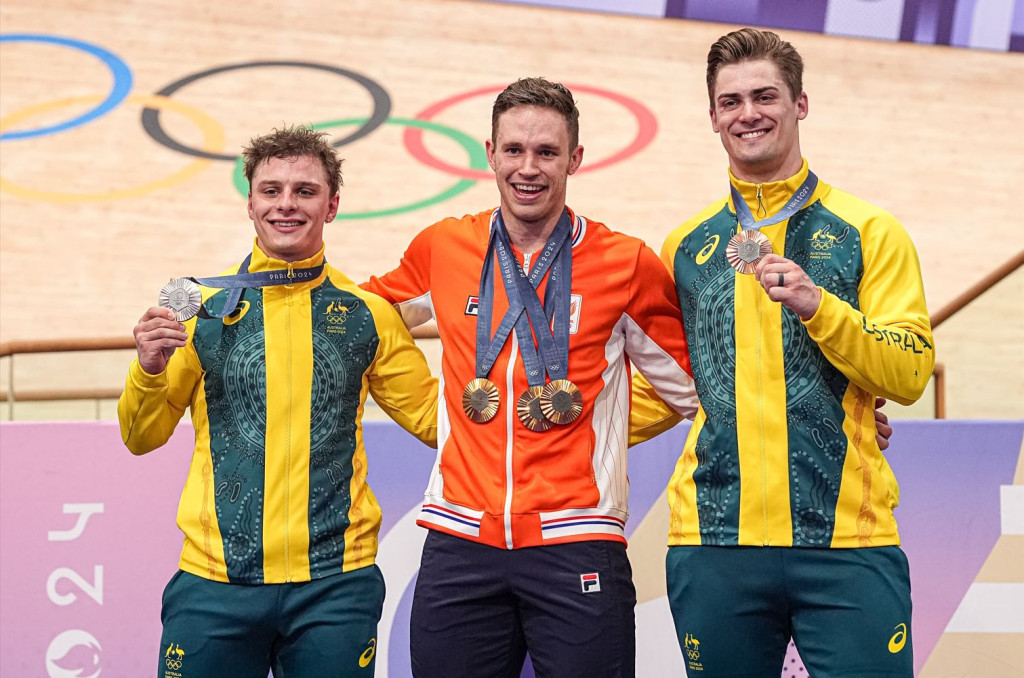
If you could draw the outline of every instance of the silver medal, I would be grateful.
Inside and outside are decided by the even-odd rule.
[[[173,310],[177,321],[183,322],[197,315],[201,307],[202,297],[200,287],[188,278],[177,278],[172,280],[161,289],[158,300],[159,306]]]

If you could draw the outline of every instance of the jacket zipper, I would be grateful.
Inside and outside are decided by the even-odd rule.
[[[504,511],[505,534],[506,548],[510,550],[514,548],[512,529],[512,504],[514,497],[514,469],[513,462],[515,425],[513,419],[513,414],[515,409],[514,382],[514,373],[518,355],[518,341],[514,329],[510,334],[511,338],[511,348],[506,373],[506,396],[505,400],[506,440],[506,493]],[[523,270],[528,273],[531,254],[524,254]]]
[[[760,443],[762,506],[763,519],[762,528],[762,544],[765,546],[769,545],[767,530],[768,518],[767,493],[767,468],[764,413],[764,396],[762,378],[761,356],[762,348],[762,331],[763,321],[762,317],[763,295],[757,294],[758,301],[757,306],[758,318],[756,352],[758,407],[758,418],[760,433],[759,437]]]
[[[285,297],[286,307],[286,335],[288,339],[288,364],[287,375],[288,401],[289,405],[286,417],[287,422],[286,429],[286,456],[284,504],[284,542],[285,576],[286,582],[292,583],[290,555],[290,482],[291,460],[292,430],[292,421],[290,405],[293,397],[293,352],[291,342],[291,313],[292,295],[289,289],[292,285],[286,285]],[[289,279],[295,279],[292,261],[287,263],[287,275]]]
[[[767,532],[768,516],[767,493],[767,468],[764,413],[764,395],[763,390],[761,353],[762,349],[763,307],[763,295],[758,293],[757,313],[758,315],[756,353],[758,406],[758,420],[760,432],[760,444],[762,507],[763,520],[762,527],[762,544],[767,546],[769,541]],[[763,201],[763,185],[759,183],[756,187],[757,213],[759,218],[767,217],[767,210]]]

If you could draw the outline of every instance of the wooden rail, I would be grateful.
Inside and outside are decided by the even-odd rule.
[[[0,358],[26,354],[82,352],[108,350],[135,350],[135,340],[130,337],[107,337],[103,338],[75,338],[32,340],[19,340],[0,343]],[[13,390],[14,376],[12,367],[7,390],[0,393],[0,403],[31,402],[62,400],[95,400],[118,399],[122,391],[118,388]],[[438,338],[438,333],[435,323],[427,323],[411,330],[412,336],[417,339],[431,339]]]
[[[125,337],[109,337],[107,338],[65,339],[30,340],[13,341],[0,343],[0,358],[19,354],[76,352],[83,351],[135,349],[134,339]]]
[[[109,337],[103,338],[33,340],[12,341],[0,344],[0,358],[32,353],[55,353],[106,350],[129,350],[135,348],[134,338],[126,337]],[[933,330],[1019,268],[1024,265],[1024,250],[1022,250],[930,317]],[[99,399],[113,399],[119,397],[121,389],[66,389],[14,391],[13,386],[13,368],[7,392],[0,392],[0,402]],[[945,418],[945,368],[943,364],[936,364],[934,369],[935,385],[935,416],[940,419]],[[432,323],[412,329],[412,336],[417,339],[431,339],[438,338],[437,326]]]
[[[931,316],[931,325],[933,330],[1016,270],[1024,265],[1024,250],[1022,250],[977,283],[969,288],[940,310]]]
[[[32,340],[18,340],[0,343],[0,358],[18,354],[41,353],[55,353],[106,350],[120,350],[135,349],[134,339],[130,337],[107,337],[105,338],[75,338]],[[411,329],[411,333],[414,338],[438,338],[436,326],[431,323]]]

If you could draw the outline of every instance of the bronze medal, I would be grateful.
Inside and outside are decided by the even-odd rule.
[[[500,396],[497,388],[493,382],[484,378],[478,378],[473,380],[465,387],[462,399],[463,408],[467,417],[477,423],[483,423],[493,419],[499,409],[500,401]]]
[[[772,253],[772,246],[770,240],[758,230],[743,230],[732,237],[726,246],[725,254],[730,265],[740,273],[749,274],[753,273],[758,262],[766,255]]]
[[[197,315],[202,303],[202,296],[200,288],[197,284],[187,278],[176,278],[167,283],[160,291],[158,299],[159,306],[173,310],[177,322],[183,322]]]
[[[579,417],[582,411],[583,399],[579,388],[567,379],[559,379],[551,382],[544,386],[540,398],[540,406],[545,417],[555,424],[563,425],[570,423]]]
[[[516,410],[521,423],[527,428],[536,432],[542,432],[551,428],[554,424],[544,416],[540,401],[544,386],[531,386],[518,398]]]

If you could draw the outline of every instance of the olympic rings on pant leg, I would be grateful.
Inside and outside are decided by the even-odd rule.
[[[390,96],[384,88],[375,81],[351,70],[319,63],[296,61],[259,61],[217,67],[189,75],[175,81],[158,91],[157,95],[169,97],[183,87],[198,80],[221,73],[235,70],[268,67],[294,67],[321,70],[340,75],[362,85],[371,95],[373,102],[373,112],[355,132],[334,142],[333,147],[339,147],[367,136],[385,122],[390,114],[391,104]],[[142,124],[147,133],[157,142],[169,148],[188,155],[215,160],[235,161],[239,156],[213,153],[183,145],[168,136],[161,125],[159,118],[159,111],[153,108],[145,108],[142,114]]]
[[[600,88],[577,84],[566,84],[568,88],[575,93],[582,92],[603,97],[623,106],[636,118],[638,125],[637,133],[633,140],[623,149],[606,158],[591,164],[584,164],[576,174],[597,170],[623,160],[639,152],[652,141],[657,131],[657,120],[653,113],[641,103],[629,97]],[[404,142],[411,155],[424,164],[460,177],[478,180],[493,180],[493,172],[462,168],[446,163],[430,154],[423,143],[422,132],[418,129],[408,129],[404,134]],[[413,117],[419,120],[430,120],[440,112],[462,101],[479,96],[504,91],[505,85],[480,88],[444,99],[426,108]]]
[[[211,164],[210,160],[196,159],[180,170],[164,178],[134,187],[94,193],[76,193],[48,191],[24,187],[0,176],[0,190],[29,199],[59,203],[76,203],[99,202],[135,197],[188,180],[203,171]],[[222,151],[226,143],[224,130],[216,120],[194,107],[163,96],[134,94],[126,96],[127,101],[155,108],[164,109],[187,116],[203,134],[203,148],[213,151]],[[101,98],[100,95],[63,98],[24,108],[0,119],[0,131],[36,115],[65,106],[90,102]]]
[[[124,61],[112,53],[95,45],[74,39],[36,34],[0,34],[0,42],[33,42],[50,43],[69,47],[83,51],[101,59],[110,70],[113,76],[113,85],[109,94],[94,108],[64,122],[29,130],[17,130],[0,134],[0,140],[9,140],[41,136],[70,129],[86,123],[107,113],[123,101],[131,90],[133,79],[130,69]]]
[[[385,123],[405,126],[411,128],[424,129],[440,133],[454,140],[466,150],[471,168],[482,169],[488,166],[485,150],[476,139],[465,133],[450,127],[438,123],[420,120],[403,118],[389,118]],[[361,219],[388,216],[420,209],[449,199],[476,185],[476,181],[461,178],[454,184],[435,196],[395,207],[368,211],[348,213],[339,212],[337,219]],[[234,177],[235,187],[244,198],[249,194],[249,186],[244,174],[244,161],[240,157],[236,162]],[[320,129],[365,123],[366,118],[349,118],[313,124],[313,129]]]

